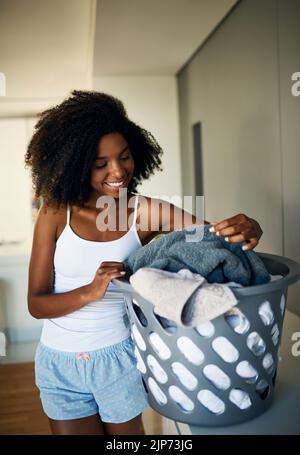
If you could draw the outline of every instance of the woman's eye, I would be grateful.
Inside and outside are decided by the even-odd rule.
[[[107,164],[106,162],[105,164],[101,165],[95,165],[95,168],[98,169],[104,168]],[[131,157],[128,155],[122,157],[119,159],[123,160],[127,160]]]

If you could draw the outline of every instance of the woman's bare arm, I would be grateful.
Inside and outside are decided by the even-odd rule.
[[[53,262],[56,245],[56,235],[58,215],[58,211],[43,205],[39,211],[35,225],[29,269],[28,286],[28,308],[31,315],[36,318],[52,318],[62,316],[72,312],[88,303],[88,293],[86,287],[76,289],[70,292],[59,294],[53,294],[54,269]]]
[[[66,315],[82,307],[91,302],[102,298],[111,279],[120,276],[121,265],[117,263],[102,263],[95,275],[94,279],[91,283],[68,292],[53,294],[54,268],[54,254],[56,246],[56,234],[59,216],[58,210],[48,207],[42,206],[39,211],[34,230],[33,241],[29,268],[28,291],[28,308],[31,315],[36,318],[54,318]]]
[[[182,229],[191,225],[197,225],[210,224],[209,222],[197,217],[186,211],[172,204],[162,200],[156,199],[151,199],[151,204],[148,199],[148,216],[150,220],[154,222],[155,227],[150,235],[157,234],[161,232],[167,233],[178,229]],[[262,230],[258,222],[244,214],[239,214],[217,223],[213,223],[213,227],[211,229],[219,235],[225,237],[225,240],[231,243],[238,243],[245,242],[242,249],[252,249],[257,245],[262,234]]]

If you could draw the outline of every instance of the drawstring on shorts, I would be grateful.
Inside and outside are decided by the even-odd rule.
[[[90,358],[90,354],[88,353],[78,353],[77,356],[77,360],[83,359],[87,362],[88,362]]]

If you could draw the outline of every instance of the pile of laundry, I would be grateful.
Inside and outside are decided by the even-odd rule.
[[[237,304],[237,300],[231,288],[236,287],[264,284],[270,281],[270,276],[263,262],[254,251],[245,251],[241,249],[242,244],[231,244],[223,238],[209,231],[210,225],[199,225],[193,226],[198,233],[199,241],[186,241],[191,238],[191,231],[190,227],[163,235],[132,253],[124,263],[125,269],[130,276],[129,280],[134,289],[146,299],[152,302],[155,308],[155,313],[174,322],[178,325],[190,326],[194,327],[206,321],[211,320],[224,313]]]

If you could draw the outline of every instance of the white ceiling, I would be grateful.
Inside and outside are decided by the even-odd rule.
[[[28,103],[37,103],[65,96],[74,88],[91,88],[92,77],[131,75],[174,75],[189,58],[236,2],[236,0],[97,0],[39,0],[0,0],[0,71],[6,75],[7,97],[0,97],[0,112],[19,111],[19,107],[11,107],[15,103]]]
[[[97,4],[94,65],[94,76],[147,75],[174,75],[186,62],[210,33],[238,0],[98,0]]]
[[[92,78],[93,47],[94,39],[93,17],[95,13],[96,0],[0,0],[0,71],[6,75],[7,98],[46,98],[63,96],[73,87],[83,88],[88,86],[89,82]],[[5,98],[0,98],[0,103],[5,102]]]

